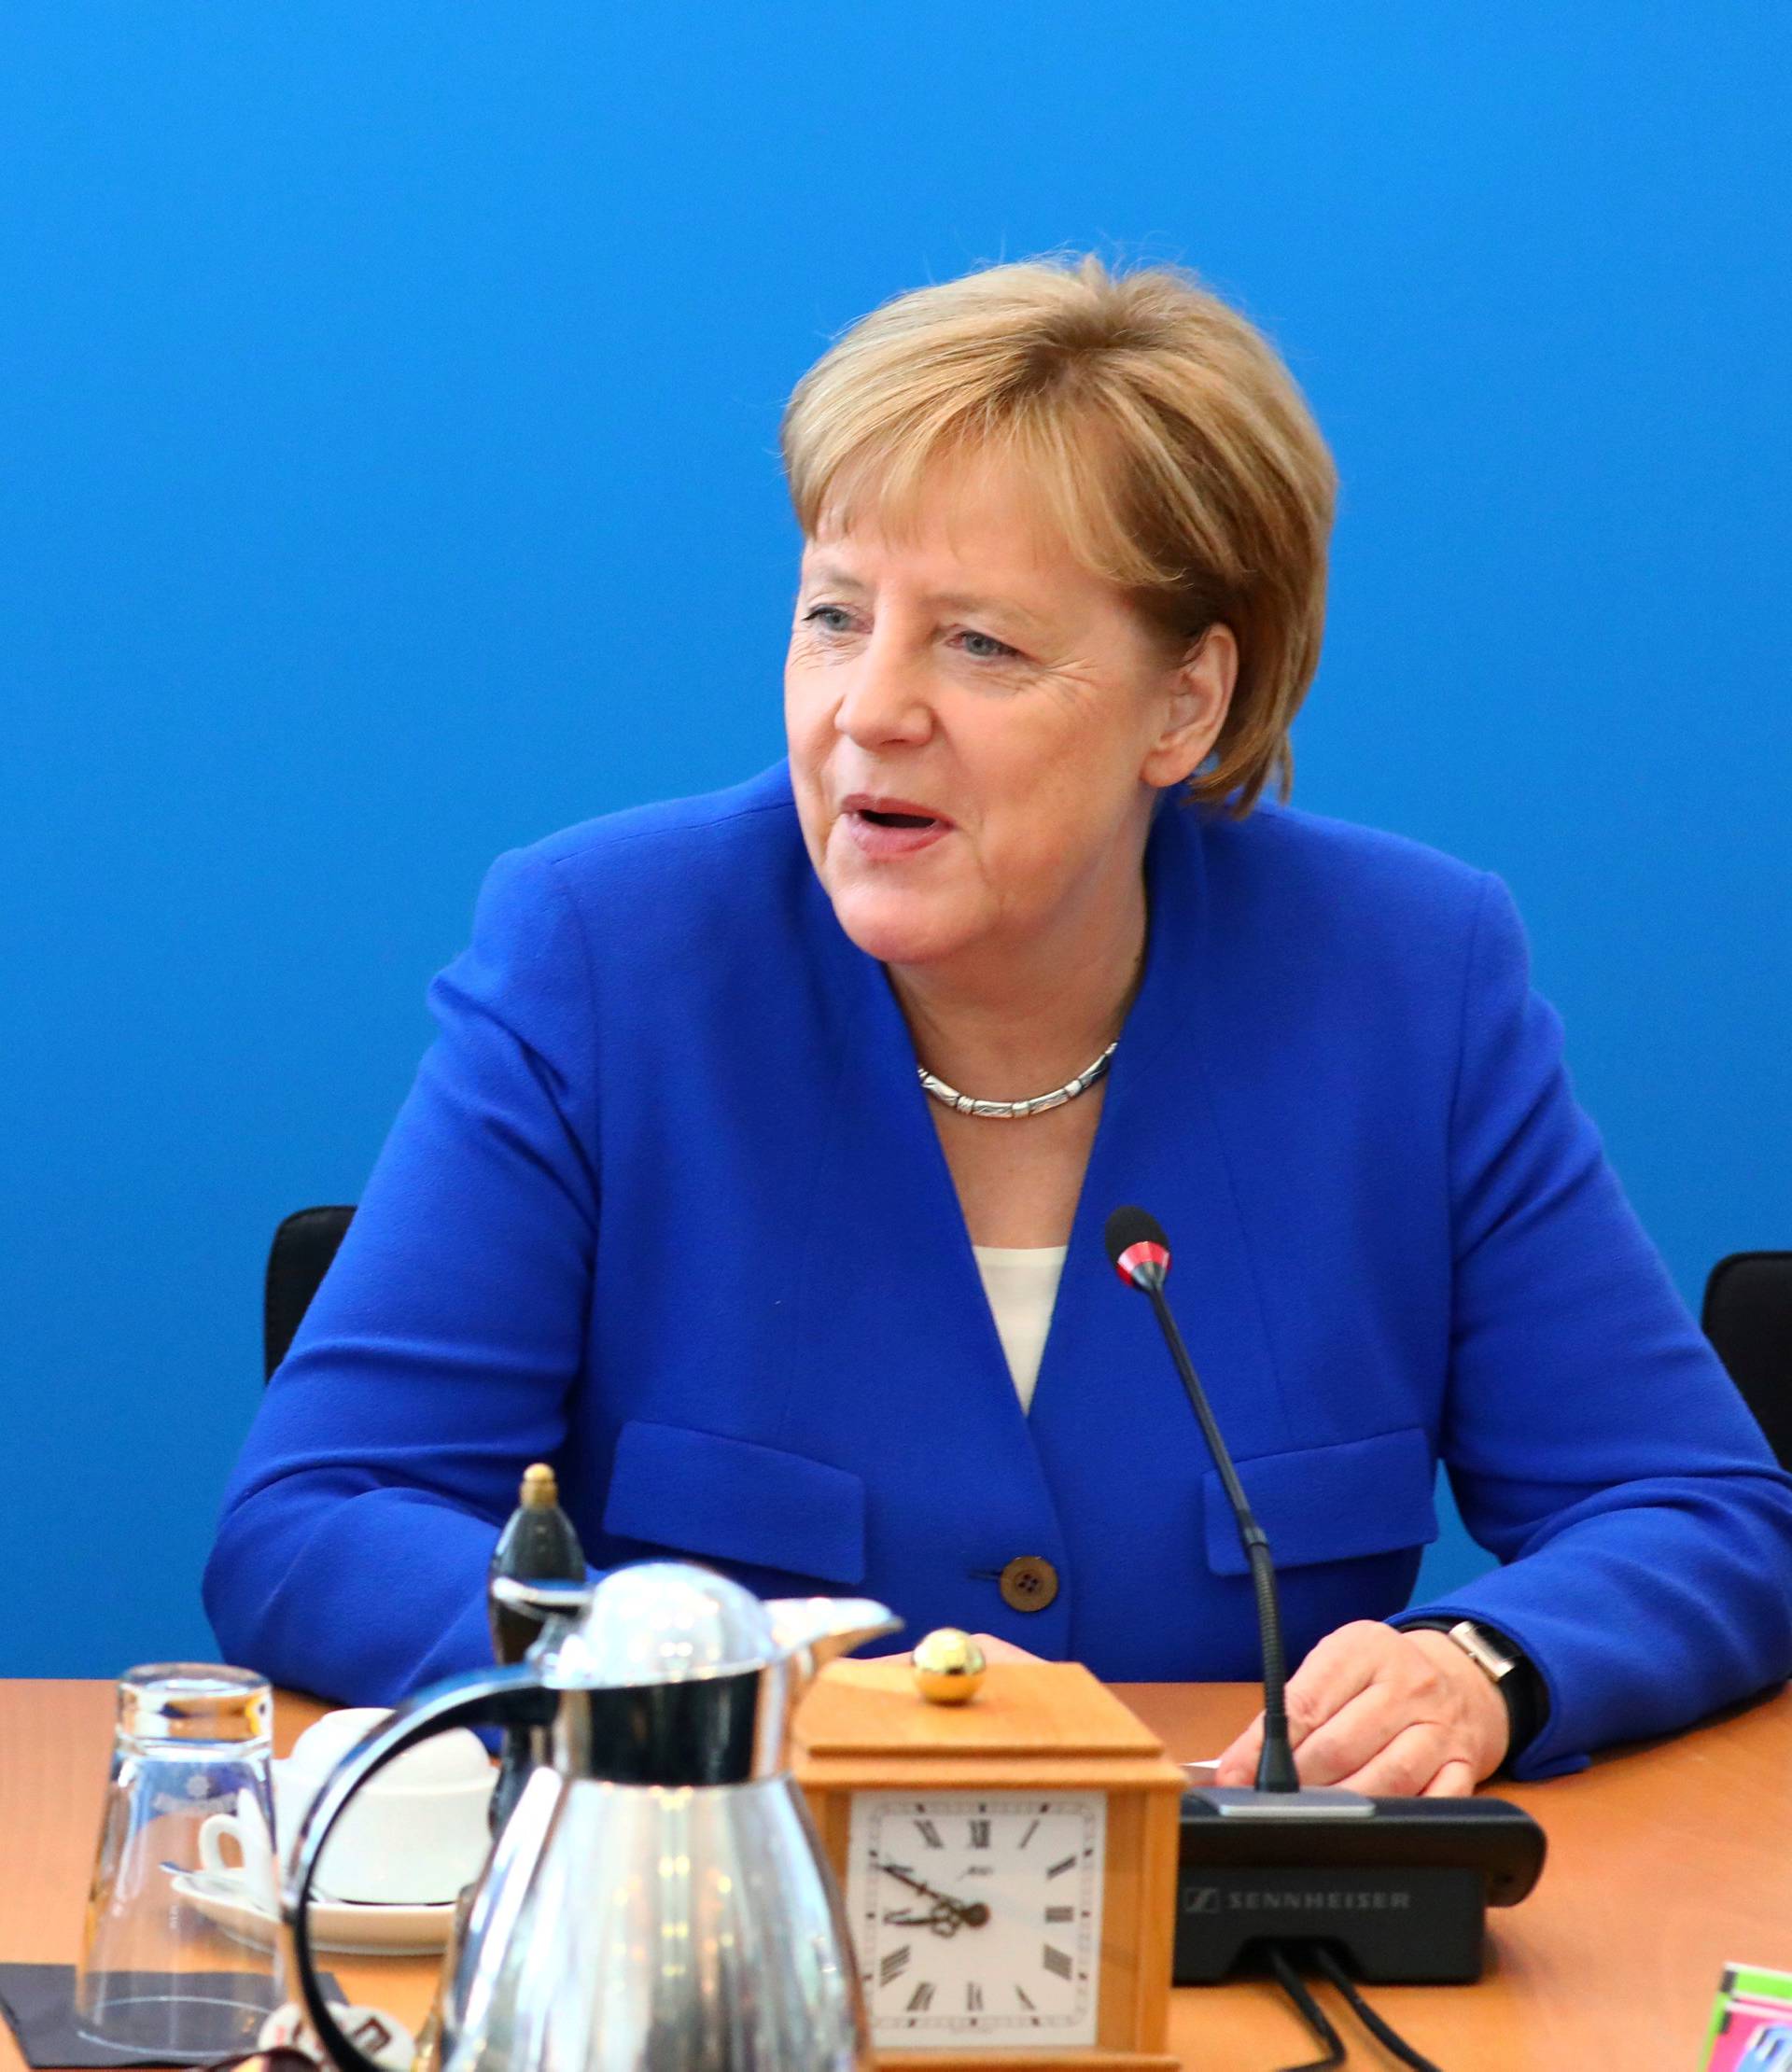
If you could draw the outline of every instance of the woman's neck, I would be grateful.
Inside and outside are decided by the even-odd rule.
[[[921,1063],[955,1088],[981,1099],[1026,1099],[1062,1084],[1092,1062],[1119,1034],[1142,973],[1146,931],[1146,907],[1142,873],[1131,883],[1122,914],[1109,903],[1043,938],[1003,951],[985,945],[958,959],[919,966],[885,966]]]

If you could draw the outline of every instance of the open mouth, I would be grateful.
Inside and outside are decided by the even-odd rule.
[[[882,794],[859,793],[843,800],[840,815],[858,850],[868,859],[895,861],[930,847],[952,830],[954,822],[929,810],[922,802]]]
[[[841,811],[848,819],[868,828],[912,833],[950,828],[953,823],[931,810],[923,802],[896,795],[860,792],[849,795],[842,801]]]
[[[889,828],[915,829],[930,828],[940,824],[933,816],[863,808],[860,810],[859,817],[874,825]]]

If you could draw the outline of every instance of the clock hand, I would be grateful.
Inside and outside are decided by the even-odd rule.
[[[959,1909],[963,1903],[954,1899],[916,1877],[903,1867],[886,1861],[880,1866],[886,1872],[915,1890],[948,1908]]]
[[[879,1865],[882,1869],[960,1917],[964,1925],[975,1927],[985,1925],[989,1919],[989,1909],[983,1902],[964,1902],[940,1892],[914,1876],[902,1866],[885,1861]]]
[[[937,1905],[927,1913],[886,1911],[882,1918],[886,1925],[924,1927],[944,1938],[949,1939],[965,1923],[959,1911]]]

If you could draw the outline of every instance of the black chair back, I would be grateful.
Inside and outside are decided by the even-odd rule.
[[[287,1215],[276,1229],[268,1259],[264,1286],[264,1384],[287,1355],[295,1332],[330,1264],[355,1213],[353,1205],[309,1207]]]
[[[1781,1465],[1792,1466],[1792,1251],[1739,1253],[1721,1259],[1709,1275],[1703,1304],[1702,1328],[1764,1432]]]

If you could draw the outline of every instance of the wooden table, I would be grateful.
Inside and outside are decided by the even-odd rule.
[[[1374,2002],[1420,2048],[1450,2072],[1562,2072],[1567,2066],[1693,2072],[1720,1968],[1733,1958],[1792,1968],[1792,1691],[1673,1741],[1606,1758],[1581,1775],[1504,1791],[1539,1818],[1549,1835],[1550,1856],[1537,1893],[1519,1909],[1493,1913],[1489,1974],[1474,1987],[1377,1988]],[[110,1744],[112,1687],[105,1682],[0,1681],[0,1961],[74,1961]],[[1312,2057],[1311,2039],[1264,1982],[1178,1991],[1173,1996],[1171,2045],[1190,2066],[1267,2068]],[[1254,1686],[1131,1686],[1119,1693],[1183,1760],[1217,1752],[1255,1710]],[[385,2006],[415,2027],[434,1987],[434,1959],[353,1960],[333,1954],[327,1961],[355,1999]],[[322,1708],[307,1699],[281,1696],[275,1732],[281,1753]],[[1384,2068],[1393,2062],[1345,2021],[1354,2065]],[[0,2072],[18,2072],[22,2062],[0,2023]]]

